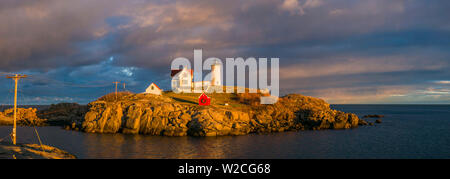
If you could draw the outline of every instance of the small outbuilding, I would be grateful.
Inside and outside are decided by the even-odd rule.
[[[202,93],[199,97],[199,105],[205,106],[210,105],[211,98],[209,97],[204,93]]]
[[[148,87],[144,93],[150,94],[161,95],[161,94],[163,90],[158,87],[155,83],[151,83]]]

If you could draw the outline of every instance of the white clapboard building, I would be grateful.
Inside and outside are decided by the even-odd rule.
[[[217,61],[215,63],[211,65],[211,70],[210,81],[193,81],[194,70],[190,69],[184,68],[183,69],[171,70],[172,84],[172,90],[176,92],[201,92],[206,91],[204,92],[210,91],[207,89],[213,89],[210,87],[216,87],[221,88],[222,86],[222,69],[221,65],[222,64]]]
[[[185,68],[184,68],[180,70],[172,70],[171,72],[172,82],[171,87],[172,85],[172,90],[178,92],[190,92],[192,87],[193,74],[193,70]]]
[[[161,95],[161,94],[163,90],[158,87],[155,83],[151,83],[147,88],[144,93],[150,94]]]

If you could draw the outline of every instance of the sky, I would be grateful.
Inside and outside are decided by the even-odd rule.
[[[203,58],[251,57],[280,58],[280,95],[295,93],[322,98],[333,104],[450,104],[450,1],[442,0],[429,1],[417,0],[207,0],[185,0],[181,1],[165,0],[154,1],[138,0],[1,0],[0,5],[0,104],[11,104],[13,100],[13,81],[2,77],[12,73],[19,73],[31,76],[19,81],[19,104],[48,104],[66,102],[88,103],[103,95],[114,91],[113,81],[119,81],[126,84],[125,89],[133,92],[143,92],[152,81],[165,90],[170,90],[170,64],[175,57],[193,58],[193,49],[203,49]]]

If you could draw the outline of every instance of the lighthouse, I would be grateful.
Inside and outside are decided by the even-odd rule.
[[[221,86],[222,84],[221,73],[222,67],[221,69],[221,64],[216,60],[214,64],[211,65],[211,84],[209,85],[214,86]]]

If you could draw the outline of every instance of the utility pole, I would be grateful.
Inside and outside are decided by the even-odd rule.
[[[17,94],[18,80],[22,78],[26,78],[28,76],[26,75],[15,74],[14,76],[8,76],[5,78],[9,78],[14,80],[15,82],[15,88],[14,105],[14,116],[13,133],[12,131],[13,139],[13,144],[16,145],[16,128],[17,112]]]
[[[117,102],[117,87],[120,82],[114,81],[116,82],[112,82],[115,84],[115,96]]]

